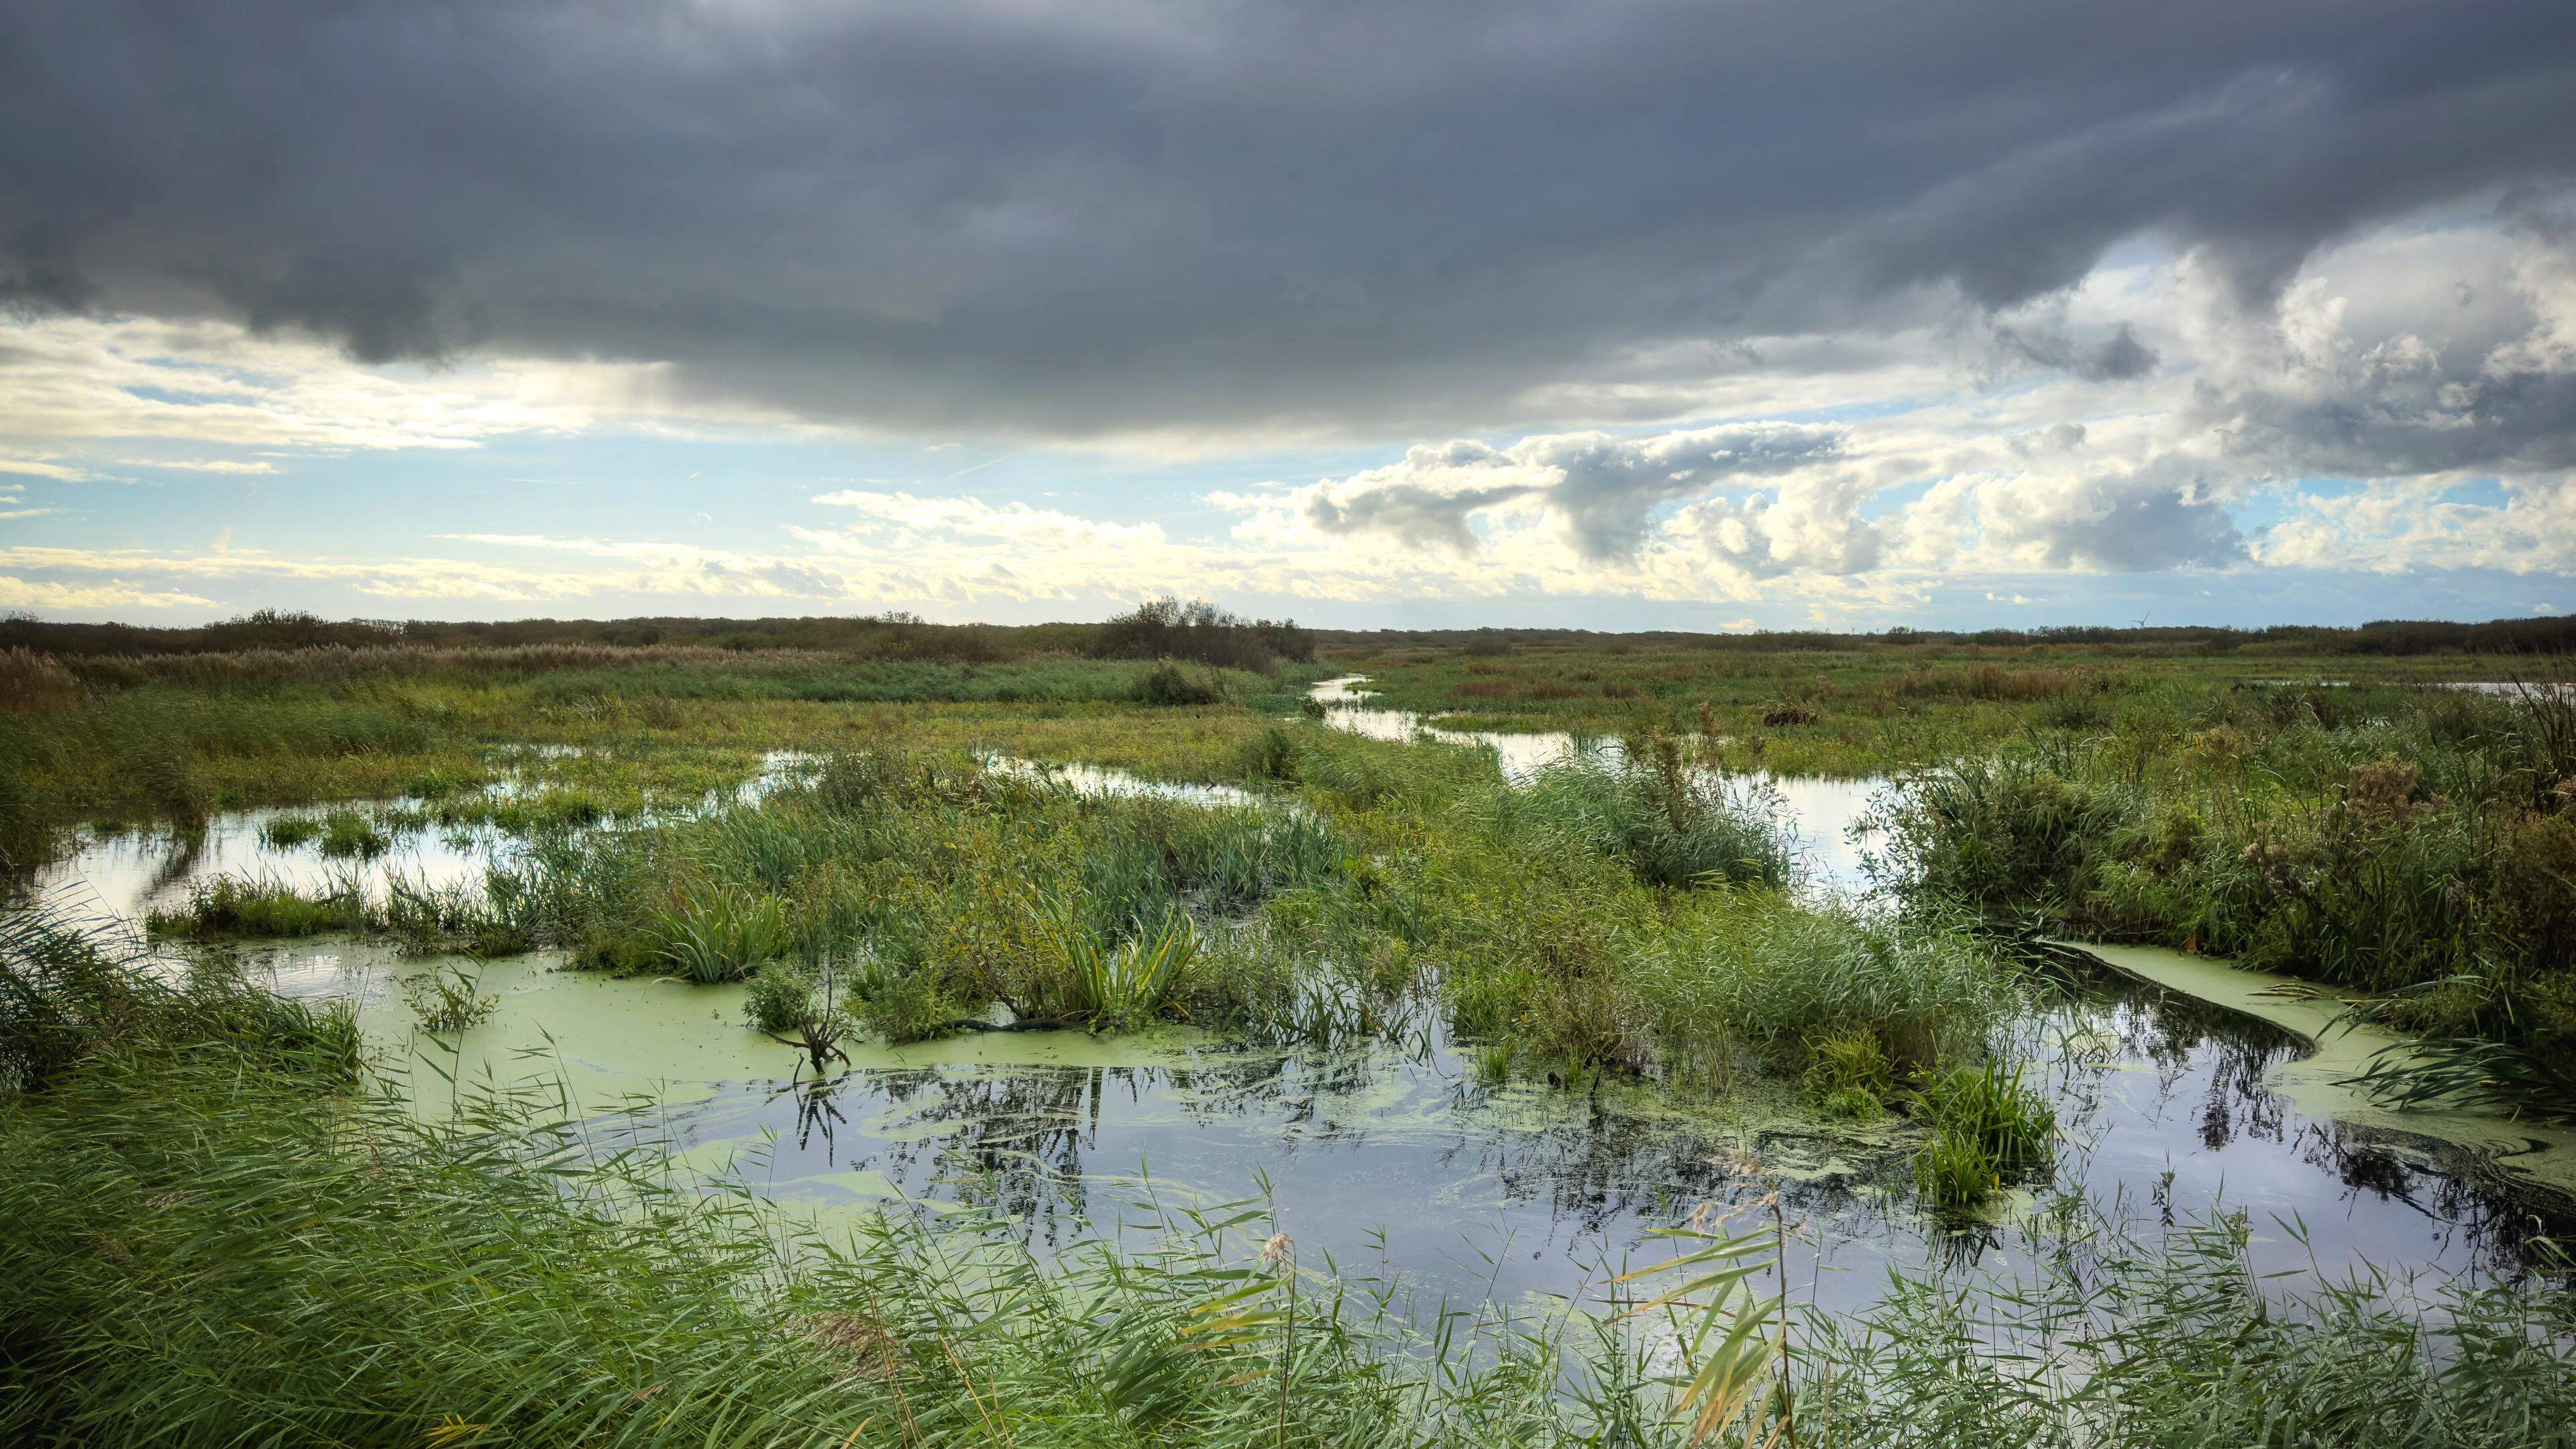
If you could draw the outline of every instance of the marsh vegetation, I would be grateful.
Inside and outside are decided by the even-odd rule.
[[[2545,1085],[2574,1048],[2576,903],[2559,839],[2576,815],[2576,737],[2562,693],[2275,684],[2325,663],[2084,641],[1720,649],[1679,641],[1359,641],[1162,603],[1086,637],[867,622],[864,650],[784,627],[746,629],[758,648],[641,640],[262,639],[272,647],[11,655],[0,816],[33,905],[0,918],[0,1141],[9,1280],[38,1286],[0,1336],[0,1424],[31,1442],[1146,1442],[2560,1443],[2576,1410],[2576,1331],[2549,1172],[2575,1145],[2414,1156],[2293,1111],[2265,1083],[2294,1045],[2246,1049],[2024,948],[2035,935],[2154,942],[2304,977],[2387,1027],[2472,1044],[2380,1083],[2391,1102]],[[1513,1202],[1581,1227],[1513,1280],[1540,1296],[1438,1306],[1412,1261],[1359,1270],[1347,1225],[1404,1204],[1299,1195],[1259,1133],[1184,1193],[1149,1187],[1095,1221],[1078,1159],[1101,1154],[1109,1083],[1194,1125],[1154,1144],[1188,1162],[1224,1120],[1359,1151],[1397,1100]],[[2096,1195],[2154,1177],[2109,1130],[2156,1134],[2165,1097],[2123,1098],[2121,1064],[2208,1086],[2193,1142],[2215,1162],[2311,1162],[2318,1193],[2368,1191],[2462,1229],[2472,1257],[2370,1264],[2357,1237],[2271,1282],[2290,1226],[2163,1175],[2162,1221]],[[1816,889],[1770,774],[1884,774],[1877,896]],[[1464,730],[1536,724],[1602,739],[1507,771],[1488,747],[1358,732],[1296,708],[1308,685],[1359,669],[1388,700]],[[699,1105],[575,1103],[566,1082],[603,1055],[652,1081],[710,1042]],[[753,1185],[843,1173],[841,1154],[950,1204],[913,1212],[903,1191],[818,1220]],[[401,962],[391,991],[298,994],[259,965],[323,951]],[[716,1170],[667,1142],[779,1100],[762,1171]],[[169,843],[124,897],[77,904],[79,862],[144,837]],[[1826,1291],[1830,1240],[1901,1242],[1860,1285]],[[1103,1056],[1079,1072],[1011,1056],[1059,1040]],[[925,1159],[921,1131],[866,1126],[907,1110],[957,1136]],[[2498,670],[2440,653],[2406,658],[2421,677]],[[2549,1100],[2523,1094],[2499,1131],[2541,1131]]]

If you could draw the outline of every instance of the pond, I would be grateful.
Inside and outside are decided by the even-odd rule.
[[[478,1084],[531,1083],[569,1103],[603,1146],[638,1137],[670,1144],[692,1171],[729,1175],[822,1221],[891,1203],[992,1206],[1015,1215],[1041,1249],[1150,1218],[1153,1206],[1267,1196],[1311,1262],[1408,1285],[1423,1305],[1564,1295],[1662,1255],[1651,1234],[1710,1202],[1742,1202],[1777,1187],[1805,1238],[1793,1251],[1792,1279],[1827,1306],[1864,1304],[1885,1290],[1888,1266],[1972,1265],[2009,1273],[2057,1244],[2048,1203],[2070,1190],[2149,1232],[2223,1208],[2250,1216],[2255,1271],[2334,1276],[2365,1261],[2443,1274],[2511,1269],[2532,1231],[2563,1230],[2573,1150],[2566,1136],[2498,1119],[2415,1123],[2452,1134],[2432,1139],[2302,1071],[2311,1022],[2222,1007],[2147,979],[2162,971],[2192,987],[2256,999],[2264,979],[2203,981],[2211,965],[2159,952],[2121,953],[2132,974],[2088,973],[2028,1022],[2024,1040],[2064,1126],[2056,1173],[1974,1221],[1936,1219],[1915,1197],[1899,1120],[1856,1125],[1819,1120],[1757,1083],[1722,1098],[1612,1080],[1565,1090],[1539,1066],[1487,1084],[1430,1018],[1402,1044],[1333,1051],[1256,1046],[1178,1027],[1108,1039],[1076,1032],[984,1033],[902,1047],[862,1046],[848,1069],[799,1081],[799,1053],[742,1025],[741,989],[557,971],[543,955],[466,967],[500,1008],[459,1041],[418,1032],[394,982],[424,965],[368,943],[330,942],[249,951],[249,967],[292,995],[353,997],[386,1071],[408,1079],[425,1113]]]
[[[379,900],[393,881],[436,890],[481,886],[488,866],[506,860],[518,847],[518,837],[486,823],[452,827],[417,823],[433,802],[409,797],[295,809],[269,808],[216,812],[196,828],[88,828],[78,833],[68,850],[34,872],[24,892],[31,902],[76,916],[101,915],[139,926],[153,909],[183,906],[196,886],[223,877],[274,883],[306,892],[353,890]],[[331,857],[317,839],[283,847],[267,838],[270,825],[283,818],[344,813],[409,820],[377,855]],[[783,749],[767,753],[758,772],[738,785],[679,803],[657,806],[638,820],[611,820],[594,827],[611,829],[757,802],[810,769],[816,757]],[[480,793],[495,801],[528,794],[529,782],[514,772],[503,774]]]

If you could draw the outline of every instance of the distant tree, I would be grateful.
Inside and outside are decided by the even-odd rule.
[[[1246,619],[1207,601],[1163,597],[1148,599],[1128,613],[1115,616],[1100,627],[1090,651],[1097,657],[1119,659],[1185,659],[1225,667],[1265,670],[1283,660],[1306,662],[1313,658],[1313,640],[1291,620]]]

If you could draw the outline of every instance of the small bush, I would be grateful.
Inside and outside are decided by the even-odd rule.
[[[854,988],[853,1015],[864,1028],[893,1046],[944,1036],[956,1029],[956,1021],[966,1013],[942,991],[936,979],[925,970],[891,972]]]
[[[1155,598],[1101,625],[1091,652],[1105,659],[1188,659],[1213,666],[1268,671],[1281,661],[1310,662],[1315,648],[1309,635],[1291,621],[1247,620],[1208,602]]]
[[[1244,774],[1251,779],[1292,784],[1298,778],[1300,753],[1296,739],[1287,729],[1273,724],[1245,742],[1240,753]]]
[[[1163,660],[1138,677],[1131,696],[1136,702],[1156,707],[1197,706],[1225,703],[1227,696],[1221,680],[1206,672],[1185,667],[1171,660]]]
[[[1583,754],[1549,767],[1530,783],[1513,807],[1529,823],[1557,833],[1591,851],[1625,861],[1641,883],[1675,890],[1716,885],[1783,886],[1792,874],[1789,852],[1772,827],[1768,801],[1752,787],[1729,789],[1719,777],[1649,754],[1642,761],[1633,753],[1617,764]]]
[[[744,1016],[755,1029],[773,1035],[793,1030],[810,1007],[816,983],[813,970],[798,963],[775,959],[762,965],[750,978],[744,1004]]]

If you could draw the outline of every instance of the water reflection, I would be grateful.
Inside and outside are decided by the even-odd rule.
[[[1261,802],[1246,790],[1226,785],[1184,783],[1150,780],[1116,768],[1091,765],[1043,762],[1004,754],[989,754],[983,757],[984,766],[995,773],[1036,783],[1061,786],[1083,795],[1154,798],[1213,808],[1252,808]]]
[[[486,867],[514,847],[508,835],[488,827],[415,831],[398,836],[384,852],[368,859],[333,859],[312,843],[281,849],[264,835],[270,821],[307,811],[256,809],[219,813],[195,829],[84,832],[70,851],[36,871],[27,891],[32,903],[76,915],[104,916],[137,925],[154,909],[181,906],[198,885],[222,876],[282,884],[308,893],[351,889],[379,896],[395,878],[440,889],[481,883]]]
[[[1834,895],[1856,896],[1869,891],[1868,855],[1884,843],[1880,834],[1860,828],[1874,798],[1892,784],[1885,776],[1850,779],[1775,775],[1761,771],[1743,771],[1729,778],[1739,783],[1759,786],[1756,796],[1770,801],[1772,818],[1805,864],[1809,887]],[[1493,750],[1505,779],[1523,784],[1551,765],[1586,754],[1615,763],[1625,752],[1617,738],[1557,731],[1456,730],[1415,712],[1371,706],[1372,692],[1360,688],[1367,676],[1353,675],[1321,681],[1307,695],[1321,710],[1325,725],[1366,737],[1395,742],[1434,741]]]
[[[86,828],[64,854],[39,868],[23,885],[24,903],[138,926],[151,911],[182,906],[196,887],[221,876],[281,885],[306,893],[353,892],[381,900],[391,882],[440,891],[482,885],[488,867],[507,861],[522,843],[491,824],[444,826],[424,822],[431,802],[408,797],[332,805],[329,812],[367,815],[390,835],[390,844],[367,859],[325,856],[318,839],[281,847],[267,838],[269,824],[285,817],[313,815],[326,807],[266,808],[218,812],[196,827]],[[708,812],[733,804],[752,804],[808,774],[819,757],[783,749],[765,755],[760,770],[737,786],[709,792],[689,803],[591,827],[610,830]],[[495,801],[526,793],[526,777],[511,771],[485,788],[484,794]],[[555,746],[529,752],[537,759],[575,752],[570,746]]]
[[[2035,1023],[2036,1060],[2066,1128],[2057,1173],[1987,1224],[1937,1222],[1916,1199],[1901,1121],[1839,1125],[1746,1097],[1689,1107],[1649,1084],[1612,1083],[1578,1094],[1527,1080],[1487,1086],[1436,1038],[1422,1051],[1285,1051],[1203,1041],[1131,1063],[1033,1063],[952,1058],[864,1064],[823,1084],[725,1081],[666,1119],[690,1150],[749,1149],[759,1189],[827,1212],[890,1199],[974,1205],[1010,1214],[1039,1248],[1059,1248],[1101,1230],[1142,1200],[1214,1202],[1241,1197],[1264,1175],[1280,1217],[1299,1241],[1452,1296],[1564,1293],[1615,1264],[1656,1254],[1651,1230],[1680,1223],[1696,1206],[1779,1190],[1788,1216],[1809,1228],[1820,1301],[1853,1307],[1883,1292],[1886,1267],[1968,1263],[2012,1267],[2053,1249],[2041,1210],[2054,1195],[2078,1191],[2145,1225],[2178,1224],[2223,1208],[2249,1215],[2255,1272],[2334,1275],[2364,1260],[2444,1272],[2512,1270],[2533,1230],[2570,1224],[2492,1182],[2469,1157],[2300,1113],[2268,1080],[2304,1048],[2292,1034],[2136,983],[2085,982]]]

